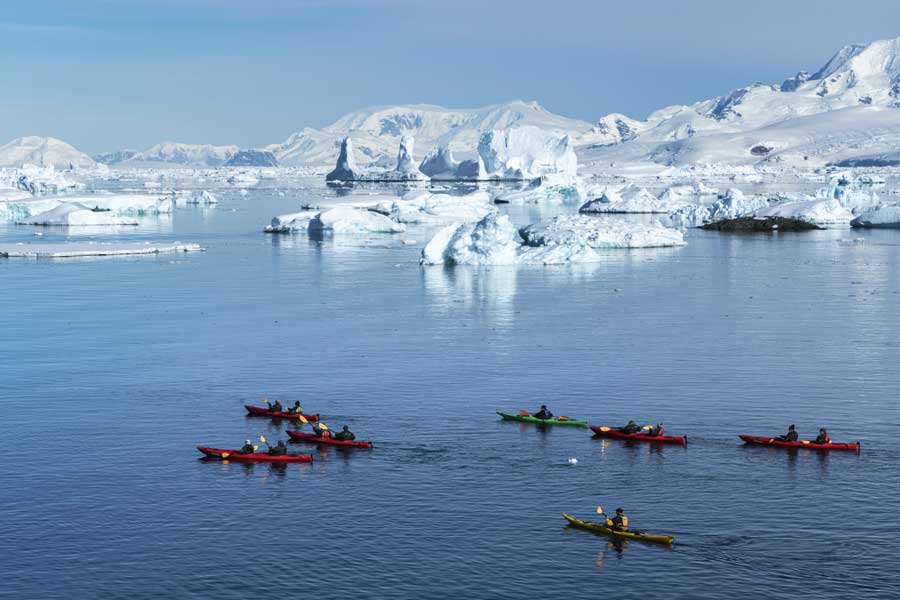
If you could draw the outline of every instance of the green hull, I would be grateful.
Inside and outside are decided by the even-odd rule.
[[[671,545],[674,540],[674,536],[656,535],[639,532],[635,532],[627,531],[623,532],[612,529],[600,524],[584,521],[563,513],[563,517],[573,526],[597,533],[614,537],[655,543],[667,545]]]
[[[555,418],[551,419],[539,419],[532,416],[526,416],[501,412],[497,411],[497,414],[501,416],[503,420],[509,420],[537,424],[563,425],[585,427],[588,425],[587,421],[573,420],[560,420]]]

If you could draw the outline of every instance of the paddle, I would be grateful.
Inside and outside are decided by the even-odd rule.
[[[229,452],[220,452],[219,455],[221,459],[226,459],[232,454]]]

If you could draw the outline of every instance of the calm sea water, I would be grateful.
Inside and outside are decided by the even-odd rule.
[[[267,237],[258,231],[272,215],[290,211],[322,190],[302,191],[222,193],[219,207],[185,209],[120,237],[202,242],[208,253],[130,258],[0,262],[0,393],[6,457],[0,475],[0,596],[20,598],[278,598],[311,594],[324,598],[642,598],[649,594],[680,598],[721,598],[735,594],[811,594],[831,598],[900,597],[893,566],[900,548],[899,447],[900,233],[835,230],[769,237],[693,232],[685,249],[610,253],[603,263],[573,267],[465,269],[421,268],[416,261],[427,234],[316,242],[304,236]],[[372,451],[310,450],[314,463],[282,467],[202,462],[195,444],[236,447],[247,437],[283,438],[287,424],[245,417],[242,405],[265,397],[296,401],[377,444]],[[494,410],[536,409],[540,405],[597,424],[664,421],[669,432],[690,434],[687,449],[593,440],[586,430],[500,423]],[[635,527],[677,536],[673,549],[610,540],[566,527],[560,512],[590,517],[597,506],[627,508]],[[818,454],[743,447],[737,433],[777,434],[795,422],[804,437],[827,425],[835,440],[862,441],[862,453]],[[33,228],[0,227],[3,240],[33,240]],[[519,223],[561,209],[512,208]]]

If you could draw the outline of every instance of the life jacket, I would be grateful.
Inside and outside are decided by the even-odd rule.
[[[627,530],[629,522],[628,517],[624,515],[617,515],[613,520],[613,524],[617,529]]]

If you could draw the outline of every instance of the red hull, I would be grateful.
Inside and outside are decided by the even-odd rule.
[[[283,463],[291,463],[312,462],[312,455],[295,455],[273,456],[264,453],[240,454],[237,450],[212,448],[210,447],[197,446],[198,450],[208,457],[223,460],[232,460],[242,462],[260,462]],[[229,453],[226,458],[221,457],[223,453]]]
[[[638,433],[634,434],[629,434],[623,433],[613,428],[609,428],[606,432],[599,426],[592,426],[590,429],[599,437],[605,437],[618,439],[644,441],[648,442],[686,445],[687,440],[686,436],[682,437],[672,436],[652,436]]]
[[[322,444],[326,444],[338,446],[368,448],[372,448],[372,443],[367,441],[344,441],[331,438],[323,438],[301,432],[287,431],[288,435],[294,440]]]
[[[278,412],[255,406],[249,405],[244,405],[249,415],[254,416],[264,416],[272,418],[279,418],[295,420],[300,420],[301,414],[296,414],[284,412]],[[312,415],[302,414],[303,417],[307,419],[308,422],[316,422],[320,419],[318,414]]]
[[[828,444],[804,443],[802,441],[792,442],[785,441],[775,438],[745,435],[738,435],[742,440],[748,444],[760,445],[784,448],[803,448],[821,450],[859,451],[860,447],[860,443],[832,443]]]

